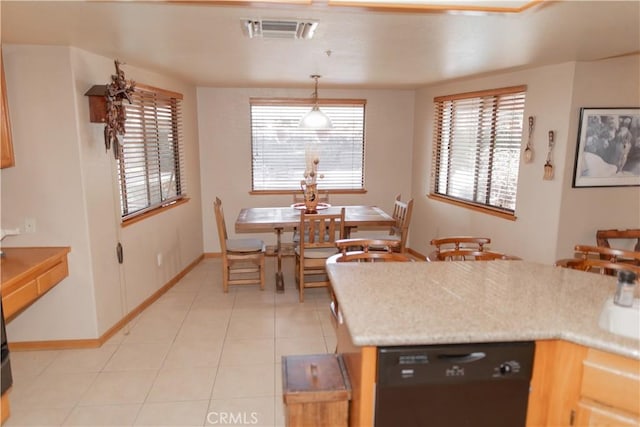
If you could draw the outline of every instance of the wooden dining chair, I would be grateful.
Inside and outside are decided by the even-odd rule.
[[[228,239],[228,237],[221,199],[217,197],[214,203],[214,208],[222,258],[223,282],[223,291],[227,294],[229,285],[242,285],[259,284],[261,290],[264,290],[265,280],[265,245],[262,240],[249,238],[245,239]]]
[[[328,258],[326,262],[327,265],[338,263],[350,263],[357,262],[361,263],[380,262],[413,262],[416,260],[407,253],[394,252],[402,243],[398,240],[371,239],[357,238],[336,240],[336,246],[340,252]],[[338,309],[338,302],[331,285],[329,285],[330,297],[330,309],[334,322],[334,327],[338,327],[336,323],[340,315]],[[376,250],[369,250],[373,247]],[[379,249],[384,247],[384,251]]]
[[[293,193],[293,200],[294,204],[304,204],[305,200],[304,199],[304,193],[301,191],[297,191]],[[329,204],[329,192],[325,190],[326,191],[318,191],[317,195],[319,203],[325,203]],[[299,236],[298,227],[293,228],[292,242],[296,245],[299,241]]]
[[[339,253],[330,257],[326,264],[340,262],[366,262],[389,261],[414,261],[414,258],[406,253],[395,252],[400,248],[401,240],[381,239],[349,238],[337,240],[336,243]]]
[[[597,246],[606,247],[608,248],[611,247],[611,240],[636,240],[635,245],[633,250],[636,252],[640,252],[640,229],[628,229],[624,230],[614,229],[609,229],[607,230],[597,230],[596,235]]]
[[[392,215],[391,215],[395,222],[386,233],[370,233],[364,232],[362,238],[373,240],[379,239],[386,240],[397,240],[400,244],[392,250],[395,252],[405,253],[407,250],[407,243],[413,207],[413,198],[406,201],[401,201],[401,194],[398,194],[395,199]],[[376,250],[380,250],[384,251],[384,248],[372,246],[369,248],[373,251]]]
[[[463,236],[451,236],[447,237],[432,239],[430,243],[436,249],[426,257],[428,261],[474,260],[476,260],[485,249],[484,245],[488,245],[492,240],[489,238],[483,237]]]
[[[516,256],[492,251],[480,251],[469,249],[463,249],[457,250],[454,249],[441,252],[434,252],[428,256],[427,261],[480,261],[503,260],[521,260],[521,258]]]
[[[628,269],[632,271],[638,271],[635,269],[640,269],[640,252],[632,251],[600,246],[580,245],[576,245],[574,248],[575,253],[573,258],[561,259],[556,261],[555,265],[567,268],[571,268],[586,271],[596,271],[602,274],[612,275],[616,275],[620,269]]]
[[[345,237],[344,219],[345,215],[345,208],[341,208],[340,213],[329,213],[307,214],[302,210],[299,224],[300,235],[304,237],[300,241],[295,249],[296,269],[295,275],[296,283],[299,289],[299,301],[304,302],[304,288],[321,287],[327,287],[329,283],[325,266],[327,258],[336,253],[337,249],[335,245],[335,241]]]
[[[594,258],[576,258],[572,259],[563,259],[556,261],[555,266],[588,272],[592,272],[607,275],[617,275],[618,271],[625,270],[633,272],[640,276],[640,266],[629,264]]]
[[[601,246],[581,245],[577,245],[574,247],[575,253],[575,257],[584,259],[593,258],[597,258],[603,260],[607,260],[616,263],[626,263],[640,265],[640,251],[633,251],[614,248]]]

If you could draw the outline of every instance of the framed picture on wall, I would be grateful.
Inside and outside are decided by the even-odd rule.
[[[603,187],[640,186],[640,108],[581,108],[573,181],[573,187]]]

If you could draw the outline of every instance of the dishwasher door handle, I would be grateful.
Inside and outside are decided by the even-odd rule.
[[[486,353],[482,352],[470,352],[472,353],[460,354],[440,354],[437,356],[439,360],[444,361],[456,363],[470,363],[484,359],[486,357]]]

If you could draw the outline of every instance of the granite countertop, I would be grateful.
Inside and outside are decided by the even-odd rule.
[[[383,346],[560,339],[640,360],[640,341],[613,334],[600,328],[597,323],[605,301],[614,293],[617,278],[524,261],[468,261],[463,262],[367,263],[345,263],[328,265],[328,272],[345,322],[356,346]]]

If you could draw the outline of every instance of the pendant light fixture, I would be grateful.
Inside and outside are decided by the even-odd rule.
[[[315,80],[315,89],[313,95],[313,100],[314,104],[312,108],[301,120],[298,127],[313,129],[327,129],[333,127],[329,117],[319,109],[318,102],[318,80],[321,76],[316,74],[309,76]]]

